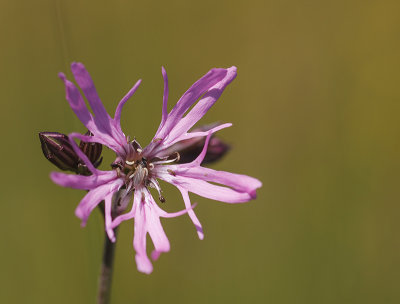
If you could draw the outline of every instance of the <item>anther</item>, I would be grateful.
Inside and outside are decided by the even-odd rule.
[[[165,203],[166,199],[161,195],[160,194],[159,199],[161,203]]]
[[[152,170],[154,169],[154,164],[150,163],[149,162],[148,167],[151,171]]]
[[[136,162],[134,161],[130,161],[126,160],[125,163],[129,165],[132,165]]]
[[[167,169],[167,172],[174,176],[176,176],[176,174],[173,170],[169,169]]]

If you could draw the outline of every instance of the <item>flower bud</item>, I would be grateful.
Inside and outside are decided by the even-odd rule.
[[[67,135],[61,133],[55,132],[40,132],[39,137],[41,144],[42,150],[44,155],[47,159],[61,170],[76,171],[78,167],[79,162],[79,158],[74,151],[70,143]]]
[[[85,175],[91,175],[91,174],[87,167],[74,151],[70,143],[67,135],[56,132],[40,132],[39,136],[43,153],[46,158],[61,170],[68,171],[72,171],[78,174]],[[98,143],[89,143],[81,141],[80,144],[80,148],[93,164],[96,168],[99,166],[102,160],[101,154],[102,150],[102,145]],[[85,135],[93,136],[89,131]]]
[[[87,156],[90,161],[96,168],[101,164],[102,160],[101,154],[102,152],[102,145],[98,143],[93,143],[81,141],[79,146],[83,153]],[[84,173],[89,173],[89,172],[86,166],[83,162],[84,161],[80,161],[80,163],[78,167],[79,171],[78,173],[80,174],[89,175]],[[89,131],[87,131],[85,135],[88,136],[93,136],[93,134]],[[86,172],[81,172],[82,170]],[[87,169],[82,169],[85,168]]]
[[[167,153],[178,152],[180,156],[178,163],[188,163],[196,159],[201,152],[204,146],[205,142],[205,137],[197,137],[189,139],[180,141],[173,145],[169,148]],[[206,155],[202,163],[211,163],[219,160],[230,150],[230,146],[223,141],[219,138],[213,135],[210,140],[207,150]],[[195,129],[191,132],[202,132],[207,131],[216,126],[216,124],[209,125],[205,125]]]

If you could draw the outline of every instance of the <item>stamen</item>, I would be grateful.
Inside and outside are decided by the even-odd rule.
[[[159,195],[159,198],[160,202],[164,203],[167,200],[161,195],[162,191],[159,184],[157,179],[155,178],[150,178],[149,183],[150,181],[150,186],[156,189]]]
[[[180,158],[180,154],[177,152],[175,152],[175,157],[172,159],[162,160],[153,162],[154,165],[165,164],[176,162],[179,162]]]
[[[130,161],[126,160],[125,163],[129,165],[132,165],[136,162],[134,161]]]
[[[176,162],[179,162],[180,160],[180,154],[178,152],[174,152],[176,153],[176,159],[175,157]]]
[[[138,148],[136,151],[140,154],[142,153],[142,149]]]

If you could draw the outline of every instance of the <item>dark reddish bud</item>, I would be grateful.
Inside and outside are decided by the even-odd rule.
[[[78,167],[79,162],[79,158],[74,151],[70,143],[67,135],[61,133],[55,132],[40,132],[39,136],[41,143],[42,150],[44,155],[47,159],[61,170],[76,171]]]
[[[203,163],[211,163],[220,160],[231,148],[230,146],[217,137],[212,137],[210,140],[206,155],[203,161]]]
[[[67,135],[56,132],[40,132],[39,136],[43,153],[46,158],[61,170],[68,171],[72,171],[78,174],[85,175],[89,175],[91,174],[82,160],[78,156],[73,149],[70,143]],[[80,148],[88,157],[95,167],[99,166],[102,160],[101,155],[102,149],[102,145],[97,143],[89,143],[81,141],[80,144]],[[92,135],[89,131],[86,135]]]
[[[178,152],[180,156],[178,163],[188,163],[196,159],[201,152],[204,146],[206,137],[198,137],[181,141],[168,148],[168,153]],[[230,146],[223,141],[219,138],[213,135],[210,140],[207,151],[206,155],[202,163],[211,163],[219,160],[230,150]],[[207,131],[216,126],[216,123],[211,125],[205,125],[193,130],[192,132],[202,132]]]
[[[98,143],[90,143],[82,141],[81,140],[79,147],[88,158],[91,162],[96,168],[101,164],[102,160],[101,154],[102,152],[102,145]],[[89,131],[87,131],[85,135],[88,136],[93,136],[93,134]],[[82,163],[81,161],[82,165],[84,165],[83,161]]]

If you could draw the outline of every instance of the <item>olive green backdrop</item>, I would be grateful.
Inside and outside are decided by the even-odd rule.
[[[196,211],[204,227],[206,239],[199,241],[188,216],[162,221],[171,243],[171,251],[161,256],[150,277],[136,271],[132,246],[133,222],[124,222],[118,238],[112,297],[114,303],[400,303],[399,187],[400,151],[400,93],[399,89],[400,51],[400,6],[398,1],[186,1],[44,1],[1,1],[0,5],[1,191],[0,303],[94,303],[103,237],[101,215],[96,210],[83,230],[73,212],[84,192],[55,186],[48,177],[53,168],[43,157],[37,135],[38,131],[85,131],[65,101],[63,84],[56,76],[61,70],[71,76],[68,66],[71,61],[82,61],[91,73],[106,108],[112,112],[120,99],[139,78],[144,79],[141,87],[124,109],[123,130],[146,145],[157,128],[161,117],[162,89],[161,65],[166,67],[170,82],[170,108],[193,82],[213,67],[238,66],[238,76],[201,122],[232,122],[234,126],[218,133],[235,148],[213,168],[256,176],[264,183],[256,200],[242,205],[231,205],[191,196],[198,204]],[[180,210],[183,206],[182,199],[174,188],[165,186],[166,210]],[[112,160],[112,152],[105,153],[104,169]]]

